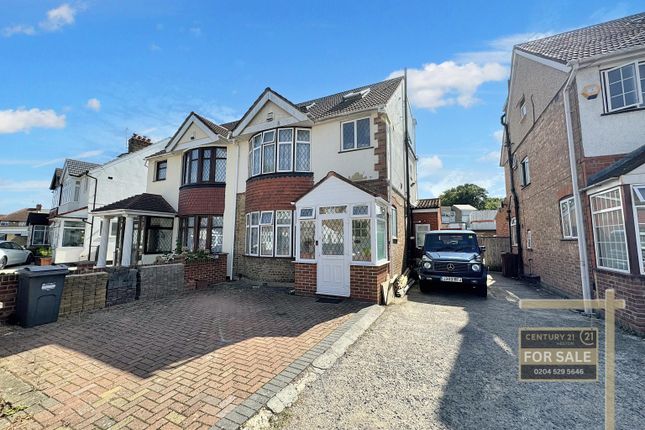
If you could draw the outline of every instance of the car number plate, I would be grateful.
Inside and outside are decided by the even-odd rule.
[[[452,277],[442,276],[441,279],[442,282],[453,282],[460,283],[462,282],[462,278],[458,277]]]

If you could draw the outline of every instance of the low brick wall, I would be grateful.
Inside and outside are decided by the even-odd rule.
[[[85,312],[104,308],[106,304],[106,292],[108,280],[108,274],[104,272],[96,272],[94,273],[74,274],[66,276],[61,301],[59,316],[64,316],[72,314],[79,314]]]
[[[118,267],[114,268],[107,268],[108,276],[109,274],[106,295],[106,307],[127,303],[135,300],[137,288],[137,274],[138,270],[134,268],[122,267]]]
[[[18,275],[14,274],[8,274],[4,275],[0,275],[0,323],[5,322],[12,316],[15,311],[17,291],[18,287]]]
[[[311,296],[316,293],[317,283],[317,265],[314,263],[293,263],[295,275],[294,287],[296,294],[301,295]]]
[[[604,271],[600,270],[596,270],[594,274],[598,298],[604,298],[604,293],[606,289],[613,288],[616,292],[616,298],[626,300],[626,309],[616,311],[616,319],[619,325],[636,332],[641,335],[645,335],[645,277]]]
[[[388,276],[389,264],[386,263],[380,266],[362,266],[350,265],[350,297],[354,299],[372,302],[377,304],[381,302],[382,291],[381,284],[388,280]]]
[[[206,261],[190,262],[184,262],[184,287],[187,289],[198,289],[224,282],[226,281],[227,263],[228,254],[217,254],[214,259],[210,259]]]
[[[295,278],[293,262],[293,258],[276,258],[264,257],[246,256],[242,255],[237,259],[238,265],[235,270],[239,276],[252,280],[267,282],[272,282],[289,283],[294,282]]]
[[[184,291],[184,264],[180,263],[172,264],[159,264],[139,267],[139,285],[137,295],[137,299],[147,299],[166,296]]]

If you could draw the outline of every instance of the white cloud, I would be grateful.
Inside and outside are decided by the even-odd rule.
[[[479,158],[479,161],[498,161],[500,156],[500,152],[498,151],[490,151]]]
[[[50,10],[47,12],[47,16],[45,20],[39,23],[39,26],[46,31],[56,31],[67,25],[72,25],[75,21],[75,16],[78,10],[66,3],[64,3],[58,7]]]
[[[3,29],[2,33],[4,37],[10,37],[17,34],[32,35],[36,34],[34,27],[30,25],[14,25],[12,26],[8,26]]]
[[[4,134],[28,131],[33,128],[64,128],[66,119],[65,115],[59,115],[53,110],[44,110],[33,108],[28,110],[24,109],[11,110],[6,110],[0,111],[0,134]]]
[[[101,108],[101,102],[96,98],[91,98],[87,101],[86,106],[87,108],[98,112]]]
[[[0,179],[0,190],[5,191],[19,191],[40,190],[47,189],[50,185],[49,181],[43,180],[34,180],[18,181],[4,180]]]
[[[158,52],[162,50],[162,48],[158,45],[154,43],[151,43],[149,47],[150,50],[154,52]]]
[[[495,131],[492,136],[496,143],[502,144],[503,143],[502,141],[504,134],[504,130],[502,129]]]
[[[189,28],[189,32],[194,36],[197,37],[201,36],[202,32],[201,28],[196,26]]]
[[[420,69],[408,69],[408,88],[411,102],[418,107],[434,110],[440,107],[455,105],[470,107],[478,101],[475,95],[479,86],[487,82],[504,80],[507,76],[508,72],[507,68],[497,63],[490,63],[482,65],[473,63],[463,64],[458,64],[452,61],[446,61],[441,63],[432,63],[426,64]],[[399,76],[403,73],[399,71],[391,73],[390,77]]]
[[[492,63],[509,64],[511,60],[512,47],[521,43],[546,37],[552,35],[552,32],[529,32],[525,33],[519,33],[505,36],[486,42],[487,49],[480,51],[476,51],[460,53],[456,55],[457,62],[466,63],[473,62],[479,64]]]
[[[436,155],[431,156],[424,156],[420,157],[417,163],[417,170],[418,178],[421,179],[429,177],[435,174],[439,170],[443,168],[443,163],[441,159]]]

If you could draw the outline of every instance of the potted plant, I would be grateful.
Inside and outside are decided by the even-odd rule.
[[[51,248],[47,247],[41,247],[36,250],[36,264],[40,266],[47,266],[52,264],[52,252]]]

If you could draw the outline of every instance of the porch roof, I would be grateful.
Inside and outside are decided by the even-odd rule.
[[[172,206],[159,194],[142,193],[104,206],[98,209],[93,210],[91,214],[98,215],[111,215],[124,213],[143,214],[150,214],[164,216],[173,216],[176,212]]]
[[[625,156],[625,157],[609,166],[590,176],[588,182],[588,186],[594,185],[612,178],[617,178],[631,171],[644,164],[645,164],[645,145],[643,145]]]

